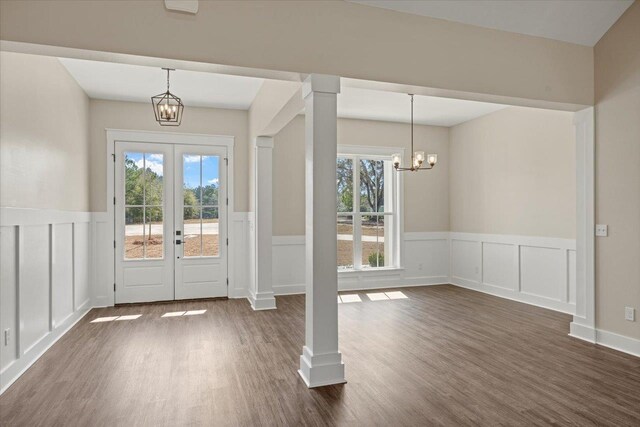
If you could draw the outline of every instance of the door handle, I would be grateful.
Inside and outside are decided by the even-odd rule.
[[[181,240],[177,240],[175,241],[176,245],[178,245],[182,244],[182,241]]]

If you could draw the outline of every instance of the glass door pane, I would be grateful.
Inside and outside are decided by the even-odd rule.
[[[164,228],[163,220],[164,180],[164,154],[158,153],[124,152],[124,210],[125,224],[124,231],[125,239],[124,258],[128,260],[151,259],[162,259],[164,248],[163,242]]]
[[[216,257],[220,255],[219,244],[219,196],[220,174],[220,157],[188,154],[183,154],[183,203],[184,257]]]

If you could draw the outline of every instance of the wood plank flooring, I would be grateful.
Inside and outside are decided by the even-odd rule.
[[[570,316],[447,285],[401,289],[408,299],[373,301],[360,291],[361,302],[339,304],[340,345],[346,366],[347,384],[308,390],[296,373],[304,338],[304,296],[278,297],[276,311],[253,312],[245,300],[187,302],[94,309],[0,397],[0,426],[49,426],[320,425],[400,426],[405,425],[587,425],[640,426],[640,359],[567,337]],[[89,323],[97,317],[142,313],[136,320]],[[202,315],[161,318],[165,312],[207,309]]]

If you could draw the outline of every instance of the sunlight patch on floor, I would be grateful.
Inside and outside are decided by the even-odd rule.
[[[100,317],[93,320],[89,323],[98,323],[115,321],[128,320],[134,320],[139,318],[143,315],[141,314],[137,314],[133,315],[112,316],[104,317]]]
[[[165,318],[166,317],[178,317],[183,315],[187,312],[185,311],[181,311],[177,312],[168,312],[162,315],[161,317]]]
[[[348,294],[346,295],[339,295],[339,299],[341,299],[342,303],[346,303],[363,302],[358,294]]]
[[[392,292],[385,292],[386,296],[390,299],[408,299],[408,295],[407,297],[403,292],[399,291],[394,291]]]
[[[367,293],[367,297],[372,301],[387,300],[389,299],[385,293],[383,292],[379,292],[381,293]]]

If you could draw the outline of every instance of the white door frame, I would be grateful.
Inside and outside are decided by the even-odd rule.
[[[167,144],[180,144],[214,146],[226,147],[228,161],[227,172],[228,176],[227,191],[229,202],[227,209],[227,235],[229,239],[228,254],[228,264],[229,288],[234,287],[233,267],[235,263],[233,256],[234,252],[232,245],[235,245],[235,238],[230,222],[234,215],[234,190],[233,186],[234,168],[234,152],[235,136],[227,136],[168,132],[110,129],[106,128],[107,145],[106,150],[106,164],[107,190],[106,195],[107,217],[107,242],[115,242],[115,175],[114,171],[115,151],[115,145],[116,141],[129,142],[137,142]],[[111,291],[111,305],[115,305],[115,250],[110,250],[108,260],[111,268],[107,269],[109,277],[107,283],[114,287],[110,290],[104,290],[104,294],[108,296]]]

